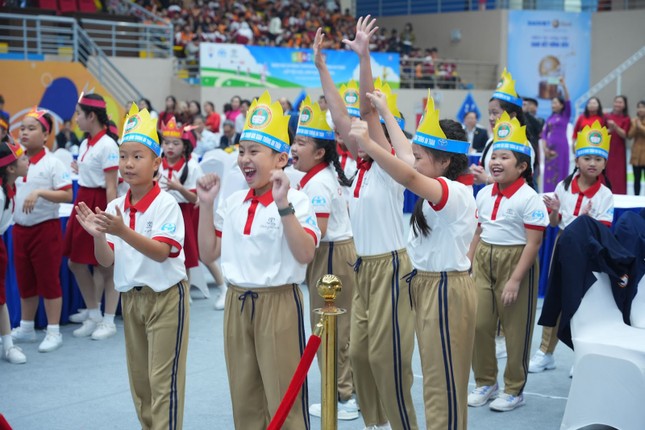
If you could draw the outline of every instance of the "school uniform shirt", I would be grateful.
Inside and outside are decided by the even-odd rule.
[[[105,172],[118,169],[119,165],[119,152],[117,143],[103,130],[91,139],[84,139],[79,148],[79,155],[77,160],[78,168],[78,184],[83,187],[92,188],[106,188],[105,176]]]
[[[526,229],[545,230],[549,222],[546,207],[541,197],[526,182],[521,176],[504,190],[500,190],[497,183],[486,186],[478,194],[476,198],[479,222],[482,229],[481,238],[484,242],[495,245],[526,245]]]
[[[243,288],[261,288],[302,283],[305,278],[307,265],[297,262],[292,253],[287,242],[282,221],[270,190],[261,196],[255,197],[255,189],[235,191],[221,203],[215,217],[215,228],[217,236],[221,238],[221,268],[227,282]],[[313,237],[317,247],[320,240],[320,233],[313,208],[307,195],[301,191],[290,189],[287,198],[294,208],[297,219],[307,233]]]
[[[0,218],[0,234],[4,234],[11,224],[13,217],[13,211],[15,207],[15,200],[14,200],[16,189],[15,191],[15,186],[8,189],[8,195],[0,189],[0,211],[2,211]],[[5,210],[5,201],[10,200],[8,207]]]
[[[405,248],[405,242],[403,234],[403,211],[404,187],[395,181],[376,163],[361,161],[359,169],[351,188],[351,199],[349,203],[351,224],[354,237],[357,256],[369,256],[378,255]]]
[[[161,263],[147,257],[120,238],[111,234],[106,235],[107,242],[114,251],[114,281],[116,291],[126,292],[135,287],[146,286],[157,292],[165,291],[186,278],[183,247],[184,239],[184,223],[182,214],[178,204],[172,196],[163,191],[156,182],[152,189],[138,202],[133,206],[130,201],[131,192],[108,203],[106,212],[115,215],[117,205],[120,210],[125,224],[136,232],[150,239],[169,244],[171,248],[168,258]]]
[[[430,272],[455,271],[466,271],[471,267],[471,263],[467,256],[468,251],[477,227],[477,208],[473,194],[472,187],[459,182],[450,180],[444,177],[437,178],[441,185],[443,193],[441,201],[434,205],[426,200],[423,204],[423,214],[431,230],[428,236],[423,236],[420,231],[417,236],[411,227],[409,234],[407,248],[413,267],[419,270]]]
[[[188,173],[185,181],[183,185],[186,189],[192,192],[196,192],[196,182],[203,174],[198,163],[189,161],[188,162],[183,158],[176,162],[174,166],[169,166],[166,159],[164,157],[162,164],[159,168],[160,175],[168,180],[176,178],[180,179],[184,172],[184,169],[188,169]],[[188,203],[188,201],[179,191],[173,190],[167,190],[165,191],[174,197],[178,203]]]
[[[38,198],[32,212],[28,214],[23,212],[24,200],[35,190],[66,190],[72,188],[72,181],[69,168],[49,152],[43,148],[40,152],[29,159],[28,175],[16,181],[16,190],[14,216],[15,223],[24,226],[32,226],[53,219],[58,219],[60,204],[51,202],[41,197]]]
[[[311,169],[301,180],[296,187],[305,193],[309,198],[316,216],[322,218],[328,218],[327,230],[321,240],[324,242],[332,242],[350,239],[352,236],[351,224],[347,207],[346,201],[343,197],[343,187],[339,183],[334,168],[326,163],[321,163]]]
[[[613,193],[599,180],[593,185],[583,192],[581,191],[578,183],[579,175],[576,175],[572,180],[568,190],[565,189],[563,180],[556,186],[555,193],[558,197],[560,201],[560,206],[559,215],[560,219],[559,228],[563,230],[580,215],[580,213],[591,200],[591,209],[588,215],[606,225],[610,228],[613,220],[614,206]]]

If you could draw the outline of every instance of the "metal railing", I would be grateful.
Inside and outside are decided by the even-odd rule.
[[[401,88],[431,88],[454,89],[494,89],[498,81],[498,67],[497,63],[461,60],[435,59],[431,64],[423,58],[402,58],[400,71],[401,81]]]
[[[377,17],[387,16],[469,11],[503,9],[548,10],[558,10],[575,12],[586,11],[592,12],[599,11],[638,9],[645,9],[645,0],[356,0],[356,15],[360,16],[368,14]]]
[[[644,45],[624,62],[614,69],[575,101],[574,106],[577,118],[584,110],[584,107],[588,100],[607,86],[616,80],[616,95],[622,94],[622,74],[636,63],[645,57],[645,45]]]
[[[6,53],[13,54],[12,58],[33,59],[46,59],[46,56],[62,56],[84,65],[115,98],[117,102],[124,104],[129,101],[141,99],[142,95],[134,86],[107,57],[104,52],[78,23],[75,19],[40,15],[2,14],[0,16],[0,41],[6,43]]]
[[[122,22],[84,18],[80,20],[84,29],[96,43],[108,56],[128,56],[166,58],[173,56],[173,29],[171,24],[150,24]]]

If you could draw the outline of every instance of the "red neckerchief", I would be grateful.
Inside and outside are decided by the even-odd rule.
[[[357,162],[357,168],[360,170],[368,171],[371,169],[373,162],[373,160],[367,160],[360,158]]]
[[[465,174],[458,176],[456,179],[456,181],[463,184],[467,186],[473,186],[474,184],[474,175],[472,174]]]
[[[91,147],[95,145],[102,137],[106,135],[107,131],[105,128],[98,133],[94,136],[93,136],[88,139],[88,146],[86,152],[82,155],[81,160],[82,162],[89,151]]]
[[[186,161],[184,157],[181,157],[174,165],[170,165],[166,157],[162,157],[162,165],[163,169],[168,170],[168,180],[172,179],[172,172],[174,171],[178,173],[179,173],[184,166]]]
[[[360,194],[360,189],[362,185],[366,172],[370,170],[373,164],[373,160],[365,160],[361,158],[357,161],[358,173],[357,182],[354,191],[354,198],[358,198]]]
[[[348,150],[343,150],[340,144],[337,144],[337,153],[339,156],[340,160],[341,168],[344,169],[346,165],[348,159],[353,159],[352,155],[351,154]]]
[[[326,168],[329,164],[325,162],[321,162],[308,171],[307,173],[301,180],[297,186],[297,190],[303,189],[310,179],[312,178],[318,173]]]

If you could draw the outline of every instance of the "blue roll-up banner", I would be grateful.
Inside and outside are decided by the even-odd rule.
[[[587,12],[531,11],[511,10],[508,16],[508,36],[507,67],[516,82],[516,90],[521,97],[532,97],[539,101],[538,116],[546,118],[551,114],[551,99],[561,94],[559,83],[560,77],[564,78],[569,91],[572,103],[590,88],[591,23],[591,14]],[[576,120],[573,113],[571,120]]]
[[[250,46],[234,44],[201,43],[200,48],[200,73],[202,86],[215,87],[263,87],[267,88],[288,87],[316,88],[320,87],[319,75],[313,61],[313,50],[308,49]],[[339,85],[352,79],[359,80],[359,57],[351,51],[333,50],[323,50],[327,66],[335,83]],[[372,73],[375,80],[379,76],[384,82],[388,82],[392,88],[399,88],[400,80],[399,53],[378,53],[371,53]]]

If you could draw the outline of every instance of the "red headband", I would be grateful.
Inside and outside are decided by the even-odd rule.
[[[103,100],[98,100],[89,98],[84,96],[84,93],[82,92],[79,98],[78,103],[79,104],[90,107],[93,107],[101,109],[106,109],[106,102]]]
[[[25,117],[30,117],[35,119],[41,124],[42,124],[45,129],[45,130],[48,134],[51,131],[49,123],[47,121],[44,116],[47,112],[46,110],[39,110],[35,106],[32,110],[27,113]]]
[[[16,160],[23,154],[23,150],[21,146],[17,144],[7,142],[3,142],[8,146],[12,153],[0,158],[0,168],[8,165],[12,163]]]

